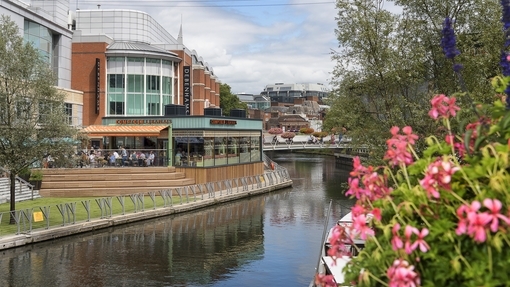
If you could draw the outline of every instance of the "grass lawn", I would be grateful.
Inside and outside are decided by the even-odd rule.
[[[122,215],[123,209],[119,200],[115,197],[111,199],[111,209],[107,200],[100,201],[107,198],[84,197],[82,198],[57,198],[45,197],[26,201],[16,202],[15,210],[23,212],[19,221],[22,222],[20,232],[25,232],[30,230],[30,224],[29,217],[32,217],[32,230],[38,229],[42,229],[53,226],[61,226],[65,222],[66,225],[75,222],[80,222],[88,220],[89,214],[84,206],[88,206],[91,221],[102,217],[100,216],[108,217],[111,215]],[[9,224],[10,218],[9,212],[10,208],[10,203],[4,203],[0,205],[0,237],[3,236],[15,234],[18,228],[16,224]],[[160,196],[155,196],[155,204],[150,196],[146,195],[143,200],[144,210],[149,210],[164,207],[164,199]],[[135,205],[129,196],[124,196],[124,214],[134,213]],[[43,221],[34,222],[37,217],[42,215],[42,211],[47,212],[48,220],[42,217]],[[180,197],[172,196],[172,204],[181,204]],[[142,208],[142,203],[139,199],[135,199],[139,212]],[[103,207],[101,210],[99,203],[102,203]]]

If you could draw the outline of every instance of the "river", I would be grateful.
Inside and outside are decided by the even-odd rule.
[[[0,286],[216,286],[220,287],[241,286],[308,286],[313,277],[319,254],[322,234],[326,220],[331,224],[347,212],[353,201],[342,196],[341,184],[347,181],[348,171],[335,166],[334,157],[294,153],[268,153],[274,161],[288,169],[294,187],[205,209],[69,237],[0,252]],[[329,217],[326,211],[332,199],[332,213]]]

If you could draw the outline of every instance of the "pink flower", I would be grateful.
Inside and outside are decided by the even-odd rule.
[[[418,237],[416,241],[412,244],[411,249],[415,250],[418,246],[423,253],[427,252],[430,248],[428,244],[427,244],[423,238],[429,234],[429,230],[427,228],[423,228],[420,232],[415,233],[417,236]]]
[[[439,95],[436,95],[431,101],[432,108],[429,112],[429,116],[433,119],[442,118],[446,118],[455,117],[457,111],[461,109],[455,105],[456,100],[454,97],[450,98],[447,97],[443,94]]]
[[[336,287],[338,286],[334,280],[334,278],[332,275],[316,274],[315,279],[315,283],[317,286],[326,287]]]
[[[468,235],[472,236],[476,242],[482,243],[486,241],[486,230],[485,225],[489,223],[491,221],[491,217],[486,213],[480,213],[476,214],[473,214],[467,218],[469,222],[468,227],[468,232],[467,230]]]
[[[420,185],[424,188],[426,192],[428,197],[440,198],[439,189],[447,190],[447,191],[451,190],[451,179],[453,174],[461,168],[453,165],[453,163],[449,159],[445,158],[443,159],[438,159],[434,162],[430,164],[427,168],[424,179],[420,180]]]
[[[414,271],[414,266],[409,264],[408,262],[402,259],[396,259],[393,264],[393,265],[389,267],[387,271],[387,275],[389,279],[389,287],[413,287],[420,286],[420,279],[419,274]]]
[[[476,215],[476,212],[480,209],[481,205],[479,201],[473,201],[470,206],[466,205],[462,205],[458,208],[456,212],[459,219],[459,221],[458,226],[456,230],[456,234],[459,235],[465,234],[467,233],[468,223],[468,217],[471,216]]]
[[[491,219],[491,223],[490,228],[492,232],[497,232],[499,224],[499,219],[503,220],[506,224],[509,224],[510,222],[509,218],[499,213],[502,207],[502,203],[499,200],[486,198],[483,202],[484,206],[489,209],[490,213],[489,215]]]
[[[404,247],[402,246],[404,245],[402,239],[398,236],[398,232],[400,229],[400,225],[401,224],[397,223],[393,226],[392,231],[393,236],[391,240],[392,248],[395,251]]]
[[[416,247],[413,248],[413,244],[411,242],[411,237],[413,233],[418,233],[418,229],[409,225],[408,224],[405,228],[404,234],[405,238],[404,249],[407,254],[411,254],[414,250]]]
[[[414,162],[411,154],[408,149],[408,145],[414,145],[415,141],[419,136],[412,134],[412,128],[408,126],[404,127],[403,130],[404,135],[398,134],[399,128],[395,126],[390,129],[393,138],[386,140],[388,148],[384,158],[390,160],[390,164],[394,166],[404,163],[405,165],[409,165]]]
[[[353,236],[357,236],[359,235],[361,239],[366,240],[368,236],[372,236],[374,235],[374,231],[367,224],[367,219],[365,215],[366,214],[362,214],[356,217],[353,216],[353,223],[352,227],[354,232],[350,235]]]

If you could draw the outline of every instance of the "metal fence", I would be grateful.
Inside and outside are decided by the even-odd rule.
[[[163,190],[137,193],[112,197],[95,198],[46,206],[39,206],[31,208],[0,213],[0,238],[11,235],[28,234],[34,231],[75,224],[79,222],[88,222],[106,219],[116,216],[142,212],[149,209],[164,209],[177,205],[239,193],[246,193],[258,189],[266,188],[290,181],[290,177],[286,168],[279,168],[275,170],[267,171],[261,175],[245,177],[201,184],[171,188]]]

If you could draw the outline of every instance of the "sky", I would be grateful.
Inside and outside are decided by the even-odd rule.
[[[211,67],[219,81],[230,86],[232,93],[260,94],[266,86],[278,83],[319,83],[329,87],[335,63],[331,58],[331,52],[338,49],[339,44],[335,36],[336,23],[335,18],[337,12],[334,0],[172,0],[125,0],[121,1],[79,0],[71,0],[71,9],[98,9],[97,5],[101,4],[100,9],[126,9],[143,11],[149,14],[173,36],[177,38],[182,23],[183,43],[188,49],[193,50]]]

